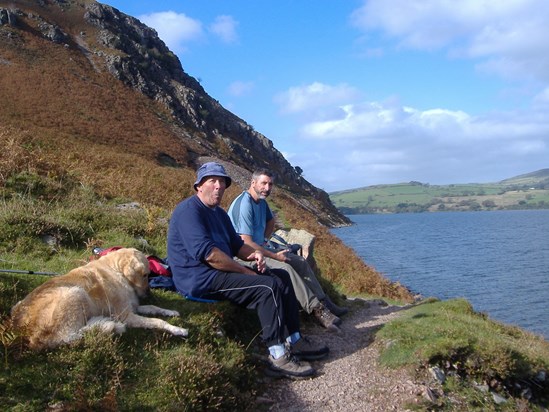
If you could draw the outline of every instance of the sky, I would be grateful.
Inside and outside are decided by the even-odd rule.
[[[107,0],[102,1],[154,28],[165,43],[179,58],[186,73],[196,78],[210,96],[268,138],[293,166],[300,166],[307,181],[328,192],[376,185],[416,181],[432,184],[490,183],[549,167],[549,12],[549,2],[542,0],[248,0]]]

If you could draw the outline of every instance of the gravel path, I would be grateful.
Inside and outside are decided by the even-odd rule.
[[[377,362],[379,349],[374,340],[375,331],[389,320],[398,316],[406,307],[388,306],[381,301],[372,300],[368,301],[355,301],[351,312],[342,318],[341,333],[330,333],[319,327],[311,325],[303,328],[304,333],[314,339],[322,339],[330,348],[330,354],[326,359],[312,363],[320,374],[316,378],[305,380],[278,379],[267,382],[267,392],[260,396],[258,401],[269,405],[267,409],[271,411],[316,411],[406,411],[405,403],[415,401],[421,397],[426,388],[413,382],[411,378],[405,371],[386,369]]]

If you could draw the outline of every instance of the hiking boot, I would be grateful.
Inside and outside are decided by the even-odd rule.
[[[338,306],[332,301],[331,300],[327,294],[325,298],[325,299],[322,300],[322,302],[335,316],[339,317],[344,315],[348,313],[349,309],[346,307],[342,307]]]
[[[316,370],[307,362],[301,362],[287,350],[284,355],[278,359],[274,359],[270,354],[269,359],[270,366],[268,370],[266,370],[266,374],[273,377],[285,377],[293,379],[297,379],[311,377],[316,374]]]
[[[341,320],[331,312],[324,304],[321,303],[314,308],[313,309],[312,314],[319,324],[325,328],[329,330],[332,325],[338,326],[341,322]]]
[[[321,359],[328,355],[329,349],[326,345],[322,344],[314,343],[309,337],[302,336],[295,344],[288,345],[290,346],[290,353],[299,359],[308,361]]]

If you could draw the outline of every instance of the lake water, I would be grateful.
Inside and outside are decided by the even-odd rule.
[[[462,212],[370,215],[353,215],[349,216],[356,225],[332,230],[345,244],[354,249],[363,260],[391,280],[400,282],[415,293],[444,299],[464,297],[473,305],[476,311],[488,314],[491,319],[518,326],[549,338],[549,210],[530,210],[524,211]]]

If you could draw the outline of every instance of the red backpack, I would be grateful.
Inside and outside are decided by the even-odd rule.
[[[150,272],[150,277],[159,276],[171,277],[172,275],[168,265],[164,260],[154,255],[150,255],[146,257],[149,262]],[[93,254],[92,259],[96,259],[105,255],[111,252],[123,248],[116,246],[115,247],[105,248],[99,248],[97,247],[93,249]]]

